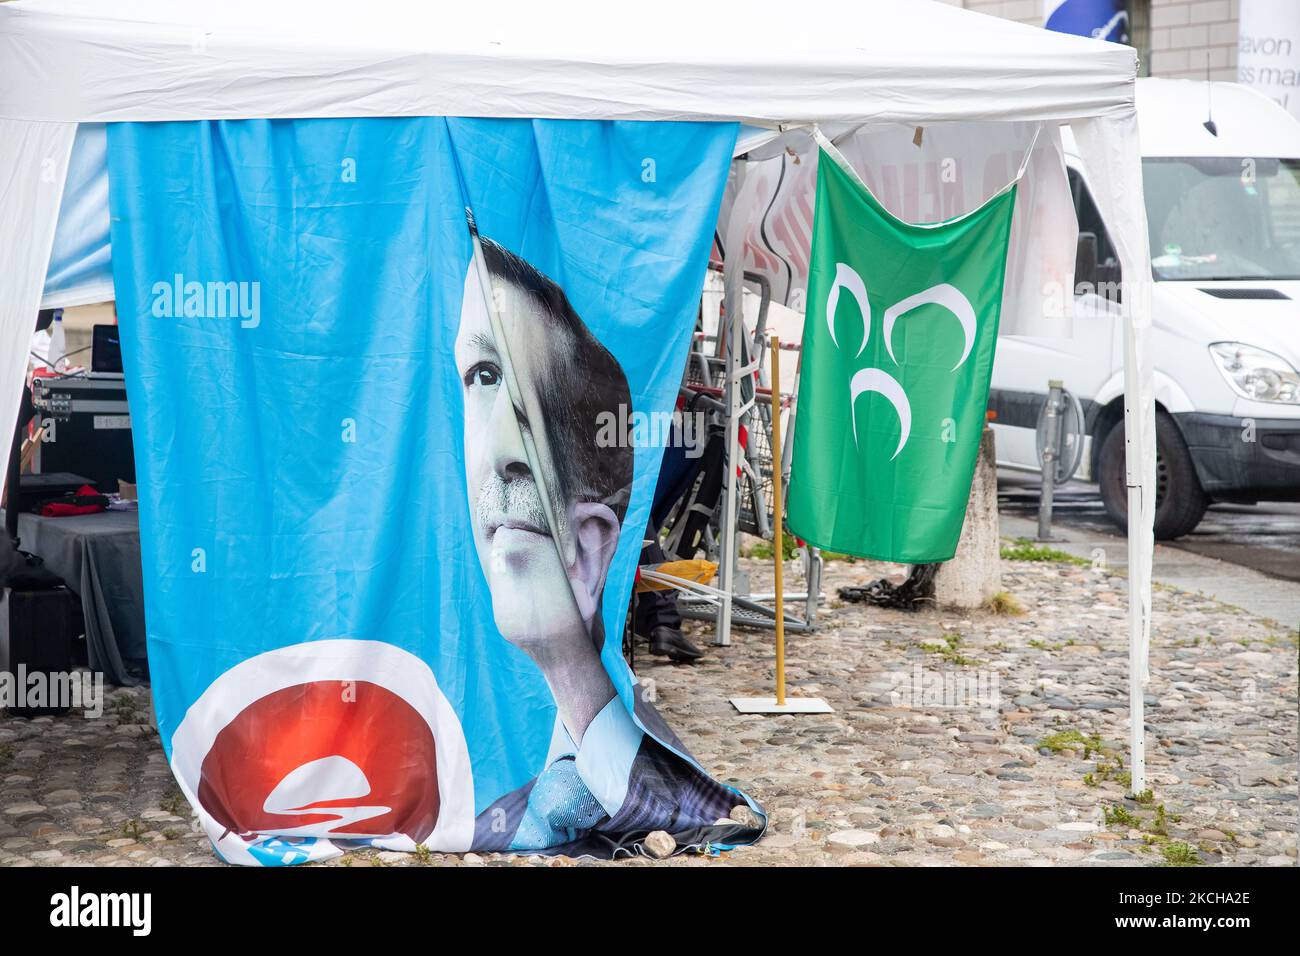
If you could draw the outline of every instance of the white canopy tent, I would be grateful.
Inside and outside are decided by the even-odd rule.
[[[357,4],[337,0],[229,1],[218,5],[192,0],[18,0],[0,5],[0,263],[0,421],[15,420],[33,322],[42,297],[77,124],[128,121],[433,115],[564,119],[737,121],[781,134],[814,124],[851,135],[864,126],[934,127],[938,124],[1043,123],[1059,144],[1058,126],[1070,125],[1115,241],[1126,280],[1126,431],[1128,446],[1132,786],[1144,789],[1142,690],[1149,626],[1155,452],[1151,360],[1149,352],[1150,269],[1134,102],[1136,52],[1126,47],[1047,32],[924,0],[866,0],[852,5],[816,0],[796,6],[758,0],[743,9],[670,0],[649,6],[575,0],[549,7],[522,0],[499,0],[489,5],[412,5],[386,0]],[[727,263],[732,303],[740,294],[739,264]],[[753,148],[762,137],[750,128],[737,151]],[[1037,330],[1069,333],[1058,320]],[[726,231],[744,234],[734,215]]]

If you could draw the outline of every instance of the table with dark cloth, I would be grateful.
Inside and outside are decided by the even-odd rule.
[[[85,620],[88,662],[91,669],[104,672],[105,680],[116,684],[135,685],[147,678],[145,627],[138,511],[107,511],[97,514],[51,518],[25,513],[19,515],[19,534],[22,550],[40,556],[48,569],[62,578],[69,588],[79,596]]]

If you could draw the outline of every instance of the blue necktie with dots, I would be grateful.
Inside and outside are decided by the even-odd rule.
[[[559,758],[539,776],[530,794],[528,804],[512,844],[512,849],[536,849],[554,846],[575,840],[580,832],[590,829],[607,816],[605,809],[587,787],[578,772],[572,755]]]

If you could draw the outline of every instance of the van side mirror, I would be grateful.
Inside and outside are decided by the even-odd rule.
[[[1079,232],[1078,237],[1074,278],[1075,284],[1074,294],[1096,290],[1098,278],[1098,238],[1095,233],[1087,232]]]

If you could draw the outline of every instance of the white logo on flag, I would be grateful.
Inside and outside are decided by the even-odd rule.
[[[887,308],[882,319],[885,348],[894,364],[900,364],[892,348],[892,334],[897,320],[923,305],[932,304],[946,308],[961,324],[964,340],[963,352],[951,371],[955,372],[967,359],[974,345],[977,323],[975,312],[967,297],[951,284],[940,283],[904,299]],[[856,421],[856,401],[860,396],[869,392],[880,394],[890,402],[899,418],[901,429],[900,439],[891,461],[903,450],[910,436],[912,416],[908,396],[896,378],[879,368],[870,367],[856,371],[850,382],[850,409],[855,449],[858,444]],[[846,263],[836,262],[836,274],[826,300],[826,319],[832,342],[839,349],[834,329],[834,318],[841,288],[846,289],[858,303],[864,322],[863,338],[855,358],[864,352],[870,333],[871,316],[865,284],[859,274]]]
[[[857,302],[863,317],[863,335],[861,344],[855,357],[860,356],[864,350],[869,339],[871,320],[870,308],[865,285],[859,274],[851,267],[842,262],[837,264],[835,279],[828,294],[826,308],[826,318],[831,339],[838,350],[839,344],[835,337],[834,322],[835,312],[838,302],[841,287],[847,289]]]

